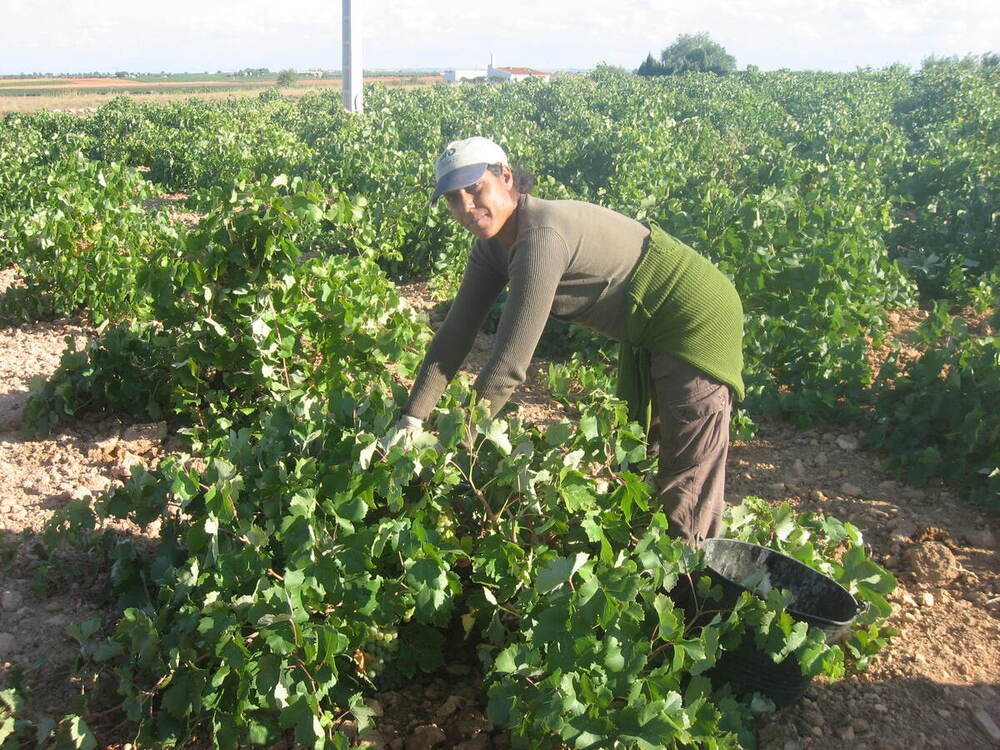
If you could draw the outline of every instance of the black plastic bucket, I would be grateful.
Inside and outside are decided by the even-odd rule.
[[[713,538],[705,541],[703,547],[708,576],[724,590],[721,603],[713,603],[713,608],[731,609],[741,593],[746,590],[764,599],[768,590],[774,588],[788,591],[796,598],[787,610],[793,618],[824,629],[828,642],[840,640],[859,612],[859,604],[847,590],[831,578],[788,556],[769,548],[733,539]],[[786,705],[799,700],[812,679],[802,675],[798,661],[793,655],[777,665],[770,655],[757,649],[752,633],[737,648],[725,653],[711,672],[713,680],[730,683],[738,693],[761,692],[779,705]]]

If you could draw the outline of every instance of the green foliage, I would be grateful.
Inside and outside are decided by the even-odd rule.
[[[621,77],[625,77],[631,74],[623,67],[614,65],[604,62],[599,62],[590,75],[593,79],[598,82],[615,80]]]
[[[60,424],[79,413],[111,412],[126,415],[140,421],[159,420],[165,416],[168,403],[168,369],[152,328],[136,329],[121,325],[109,330],[99,339],[88,344],[84,350],[78,351],[72,337],[66,337],[67,349],[63,354],[58,368],[49,379],[39,378],[33,380],[21,425],[30,436],[39,437],[50,434]]]
[[[373,682],[435,669],[443,662],[444,628],[457,617],[481,642],[493,715],[523,741],[547,746],[559,740],[678,744],[734,743],[753,713],[703,680],[682,690],[685,675],[705,672],[721,652],[722,632],[742,633],[749,612],[775,650],[825,653],[826,646],[767,613],[784,603],[743,603],[740,611],[689,634],[663,592],[700,565],[691,551],[666,536],[666,519],[649,506],[649,487],[627,468],[645,459],[645,444],[622,403],[595,390],[583,404],[578,428],[565,422],[541,432],[454,407],[468,395],[455,386],[431,423],[437,434],[418,436],[413,450],[382,448],[377,438],[391,425],[404,393],[385,366],[393,362],[412,371],[418,359],[405,353],[423,341],[423,331],[408,323],[376,265],[363,258],[331,257],[302,263],[294,242],[305,218],[324,219],[305,186],[276,182],[236,194],[192,234],[178,256],[152,263],[149,286],[166,351],[185,367],[170,367],[176,408],[198,415],[204,467],[174,457],[89,504],[78,502],[53,518],[47,537],[80,540],[113,519],[160,525],[160,544],[149,554],[128,541],[114,547],[111,586],[122,614],[110,639],[91,644],[84,655],[97,680],[115,678],[124,714],[137,723],[139,746],[178,744],[209,733],[222,748],[277,740],[287,733],[303,746],[339,746],[336,718],[348,711],[364,722],[362,698]],[[275,347],[257,340],[295,321],[295,339],[279,357],[290,379],[256,368],[217,365],[230,379],[225,391],[207,392],[186,363],[222,362],[237,345],[239,362],[265,361]],[[551,689],[577,694],[577,712],[553,725]],[[208,319],[224,322],[229,335],[216,337]],[[836,667],[841,661],[816,657],[807,663]],[[529,683],[521,678],[522,663],[531,667]]]
[[[877,415],[869,437],[872,445],[889,453],[888,466],[919,486],[936,477],[955,482],[971,497],[995,511],[1000,511],[1000,426],[994,416],[1000,393],[1000,336],[973,336],[960,318],[951,318],[946,305],[939,304],[920,330],[926,350],[915,361],[903,366],[893,358],[884,369],[876,399]]]
[[[919,285],[925,301],[945,297],[962,302],[974,302],[985,293],[976,286],[987,284],[989,301],[994,305],[1000,291],[996,281],[1000,268],[995,239],[1000,230],[1000,180],[1000,143],[995,135],[1000,129],[1000,69],[946,64],[932,66],[914,82],[912,94],[897,104],[898,116],[904,123],[912,142],[909,161],[900,177],[901,219],[891,238],[893,250]]]
[[[724,47],[710,38],[705,32],[696,34],[680,34],[674,42],[663,50],[657,62],[650,53],[636,72],[641,76],[675,75],[693,72],[709,72],[719,74],[732,73],[736,68],[736,59],[725,51]]]
[[[995,304],[1000,275],[996,259],[997,88],[995,68],[940,65],[914,77],[901,68],[853,74],[751,73],[727,76],[672,76],[650,81],[622,75],[606,81],[560,80],[547,87],[439,87],[403,92],[373,87],[366,117],[348,117],[333,93],[286,100],[142,105],[121,96],[87,119],[48,114],[6,117],[0,145],[6,168],[0,178],[0,254],[27,272],[27,290],[10,289],[0,304],[10,318],[67,313],[85,306],[96,319],[151,316],[149,282],[158,278],[160,300],[196,277],[194,270],[166,284],[186,243],[206,242],[207,229],[192,239],[137,206],[148,190],[133,170],[106,162],[145,168],[144,176],[167,189],[202,187],[189,201],[218,221],[219,206],[242,210],[228,186],[240,194],[279,175],[299,176],[320,218],[280,220],[270,232],[294,237],[300,252],[369,257],[396,281],[430,278],[435,289],[449,290],[463,270],[469,242],[443,206],[426,202],[432,162],[442,142],[475,130],[493,135],[541,176],[537,190],[544,197],[590,199],[645,221],[652,219],[714,260],[734,280],[746,309],[748,412],[780,412],[803,424],[826,419],[858,419],[870,404],[873,373],[864,352],[885,337],[887,309],[914,303],[915,282],[925,299],[944,295],[986,311]],[[246,333],[182,387],[195,400],[228,391],[227,377],[262,395],[272,388],[236,362],[251,351]],[[177,332],[185,351],[197,354],[209,335],[189,309],[191,329]],[[615,356],[604,353],[589,363],[588,383],[606,380]],[[546,340],[599,352],[591,338],[559,333]],[[283,357],[269,356],[259,366],[275,368]],[[192,265],[199,248],[192,246],[182,264]],[[185,286],[177,303],[182,308],[192,293]],[[555,346],[548,356],[570,356]],[[239,300],[249,312],[257,302]]]
[[[400,305],[397,291],[382,278],[372,260],[342,256],[302,258],[303,250],[316,244],[318,234],[353,216],[353,206],[325,195],[316,184],[280,176],[267,185],[239,185],[216,194],[215,209],[177,246],[165,247],[136,272],[136,285],[146,294],[157,325],[136,331],[114,328],[82,352],[69,348],[52,380],[34,387],[23,423],[35,434],[47,434],[59,423],[83,411],[114,410],[156,419],[172,411],[193,424],[201,439],[242,426],[284,394],[300,395],[309,387],[337,388],[361,362],[387,364],[408,357],[403,346],[420,340],[419,326]],[[340,344],[345,337],[356,341],[358,362],[346,358]]]
[[[948,56],[930,55],[921,61],[921,71],[925,72],[936,67],[944,67],[972,69],[983,67],[997,67],[1000,63],[1000,55],[993,52],[978,55],[972,54],[967,54],[961,57],[956,55]]]
[[[95,322],[145,315],[147,300],[136,287],[137,272],[145,258],[175,235],[171,227],[142,210],[142,200],[150,195],[150,187],[134,169],[116,164],[103,164],[89,160],[78,150],[51,159],[35,151],[35,164],[23,164],[26,171],[8,188],[17,192],[7,197],[2,219],[4,240],[8,247],[9,261],[19,264],[26,287],[11,290],[0,301],[0,317],[31,320],[41,317],[66,316],[87,308]]]
[[[78,126],[89,139],[88,155],[93,159],[122,162],[148,169],[145,175],[163,188],[173,191],[215,187],[232,184],[242,177],[253,180],[269,179],[280,173],[293,174],[301,171],[311,155],[307,146],[294,136],[287,126],[290,103],[281,98],[232,99],[213,108],[195,100],[159,105],[144,104],[122,96],[114,99]]]
[[[648,77],[667,74],[663,65],[652,56],[652,53],[648,53],[647,57],[639,66],[636,71],[637,75]]]
[[[841,670],[839,652],[774,614],[787,602],[746,600],[739,610],[689,633],[664,592],[701,566],[695,554],[666,535],[666,518],[650,506],[650,487],[629,467],[644,465],[646,447],[637,425],[627,423],[625,404],[596,389],[581,403],[578,427],[564,421],[541,432],[456,407],[469,393],[455,385],[430,424],[411,449],[382,447],[378,439],[391,425],[405,396],[387,365],[412,376],[426,334],[405,312],[378,267],[366,257],[334,256],[303,260],[297,243],[314,236],[314,224],[336,226],[341,204],[323,199],[313,184],[279,178],[229,193],[176,250],[156,256],[141,277],[157,321],[155,336],[115,329],[85,355],[71,351],[49,397],[52,407],[66,411],[78,381],[100,394],[117,393],[113,376],[129,366],[170,390],[171,407],[193,421],[204,464],[171,457],[93,502],[77,502],[52,518],[46,538],[82,540],[119,518],[144,527],[159,522],[159,545],[147,552],[128,540],[113,548],[110,584],[121,615],[110,638],[90,643],[82,655],[96,685],[113,679],[123,700],[119,710],[138,725],[137,745],[159,747],[210,734],[220,747],[275,742],[286,734],[305,747],[341,747],[337,718],[348,711],[364,724],[363,697],[374,683],[435,669],[444,661],[444,629],[457,618],[480,642],[493,716],[527,744],[615,741],[631,746],[736,743],[753,711],[703,679],[686,688],[682,682],[709,669],[731,638],[754,626],[775,653],[811,655],[804,663],[833,677]],[[554,698],[571,689],[579,703],[554,724]],[[870,642],[883,638],[876,621]]]
[[[588,199],[662,226],[708,256],[736,283],[746,308],[748,397],[733,434],[752,430],[749,414],[778,410],[804,422],[875,412],[874,439],[916,481],[935,474],[968,482],[969,492],[995,503],[1000,471],[989,406],[997,400],[997,340],[969,335],[939,310],[925,334],[930,350],[905,373],[886,368],[874,389],[865,350],[885,337],[885,310],[941,293],[988,310],[995,302],[995,72],[935,66],[924,73],[687,75],[645,80],[616,72],[539,86],[370,89],[365,117],[346,116],[336,94],[153,106],[117,98],[86,120],[49,114],[7,117],[0,131],[0,257],[24,271],[29,290],[4,295],[8,314],[89,312],[116,322],[81,353],[70,348],[52,381],[34,388],[26,417],[39,433],[88,410],[127,410],[144,419],[160,414],[185,427],[194,457],[173,457],[98,499],[71,503],[48,526],[48,543],[89,539],[120,519],[160,529],[158,546],[99,544],[119,614],[107,628],[74,629],[88,676],[79,714],[35,727],[0,710],[0,731],[21,741],[60,736],[82,747],[100,727],[91,716],[116,714],[96,696],[120,695],[119,714],[137,725],[137,747],[168,747],[210,737],[220,747],[289,742],[302,746],[345,747],[337,719],[352,714],[363,724],[365,692],[438,667],[447,656],[446,634],[464,631],[479,645],[491,715],[520,746],[727,747],[749,744],[753,718],[768,703],[711,683],[707,677],[718,658],[748,637],[778,659],[794,655],[806,673],[837,677],[851,664],[862,669],[893,632],[884,626],[893,579],[867,557],[859,532],[849,524],[750,499],[729,511],[727,534],[777,548],[843,583],[865,606],[844,645],[831,644],[784,613],[787,596],[743,597],[731,613],[703,611],[694,628],[666,594],[685,575],[704,587],[700,558],[665,535],[665,520],[650,503],[644,441],[612,393],[615,350],[575,328],[559,328],[546,344],[553,395],[580,409],[578,424],[560,422],[541,432],[516,420],[488,420],[456,383],[411,449],[382,447],[425,348],[428,332],[403,305],[391,281],[426,279],[445,290],[462,274],[469,241],[427,193],[440,144],[476,132],[488,133],[537,173],[542,197]],[[205,216],[194,230],[176,228],[141,203],[156,191],[180,189]]]
[[[759,630],[770,651],[799,655],[806,669],[836,677],[842,669],[841,649],[777,616],[786,601],[741,600],[735,611],[710,615],[694,630],[664,592],[701,568],[699,556],[666,534],[667,519],[650,506],[650,487],[624,467],[644,455],[644,443],[616,404],[585,407],[579,430],[565,422],[540,433],[513,421],[488,420],[482,410],[438,409],[433,420],[437,436],[384,452],[375,436],[389,425],[393,406],[368,387],[348,388],[339,401],[287,398],[252,432],[229,435],[200,472],[176,458],[98,499],[90,513],[55,518],[74,537],[109,519],[126,518],[141,526],[160,521],[160,543],[150,556],[125,543],[117,548],[112,583],[123,613],[113,637],[91,659],[96,670],[114,670],[127,714],[139,724],[139,745],[175,742],[209,732],[221,746],[278,739],[283,731],[294,732],[298,744],[321,747],[336,741],[335,717],[345,710],[360,714],[364,692],[388,672],[432,671],[443,662],[444,628],[457,619],[475,636],[485,666],[490,713],[522,746],[557,747],[559,742],[615,742],[634,747],[731,746],[748,731],[749,703],[723,721],[736,699],[701,676],[748,627]],[[796,518],[788,508],[772,514],[759,499],[732,511],[735,534],[778,538],[786,550],[833,573],[872,607],[863,628],[884,640],[878,594],[891,588],[891,579],[865,556],[857,530],[821,517]],[[846,544],[851,551],[841,566],[830,555]]]
[[[283,69],[277,74],[276,85],[279,87],[285,87],[293,85],[298,81],[298,73],[293,69]]]
[[[729,536],[776,549],[831,577],[843,586],[864,605],[844,648],[855,660],[856,669],[865,669],[871,657],[879,651],[896,631],[880,622],[891,614],[891,605],[886,597],[897,586],[894,577],[863,554],[863,540],[859,530],[850,523],[813,513],[797,514],[786,502],[774,507],[758,497],[744,498],[742,505],[730,509],[727,518]]]
[[[6,749],[13,750],[36,747],[54,747],[78,750],[94,750],[99,746],[88,724],[77,714],[63,716],[57,723],[52,717],[44,716],[36,720],[23,717],[24,697],[16,688],[0,689],[0,746]]]

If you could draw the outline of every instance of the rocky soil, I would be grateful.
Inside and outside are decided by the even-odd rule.
[[[998,520],[959,500],[949,486],[907,487],[880,471],[878,457],[858,450],[858,435],[840,428],[799,430],[781,422],[762,420],[756,440],[734,444],[730,458],[729,499],[752,494],[849,519],[862,530],[876,557],[898,575],[901,587],[894,593],[893,623],[901,632],[865,674],[853,674],[836,683],[814,682],[803,701],[768,717],[759,730],[760,746],[769,750],[854,748],[873,750],[1000,747],[1000,557],[997,552]],[[48,440],[28,440],[17,430],[32,375],[47,376],[55,369],[67,335],[81,344],[93,333],[77,320],[0,327],[0,690],[16,680],[30,684],[29,714],[61,715],[81,688],[72,676],[76,645],[65,633],[66,627],[102,613],[102,570],[97,559],[48,560],[36,540],[50,514],[76,498],[101,491],[123,478],[134,463],[150,466],[176,447],[163,424],[131,425],[114,420],[78,421]],[[359,739],[360,744],[397,750],[506,748],[509,743],[486,718],[475,661],[463,652],[440,674],[372,698],[378,728]],[[536,371],[517,401],[526,417],[538,423],[557,418]],[[431,310],[435,305],[424,289],[409,286],[403,290],[413,305]],[[128,747],[117,731],[97,726],[99,737],[109,746]],[[468,364],[472,370],[482,363],[491,342],[483,336]],[[17,278],[11,270],[0,273],[0,292]]]

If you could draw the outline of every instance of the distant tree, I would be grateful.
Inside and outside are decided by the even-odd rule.
[[[736,67],[736,59],[719,44],[711,39],[705,32],[693,35],[685,34],[679,35],[675,42],[661,52],[661,63],[673,74],[688,72],[713,72],[719,74],[725,74],[734,71]]]
[[[992,68],[1000,66],[1000,54],[990,52],[980,55],[970,54],[960,57],[956,55],[950,56],[938,56],[933,54],[923,59],[921,65],[922,71],[937,67],[944,66],[960,68],[970,70],[981,68]]]
[[[631,75],[624,67],[612,65],[602,61],[595,68],[591,74],[591,78],[598,81],[611,80]]]
[[[293,69],[284,69],[278,73],[276,85],[279,87],[290,86],[297,82],[298,78],[297,72]]]
[[[662,64],[658,61],[649,53],[644,61],[640,65],[636,72],[638,75],[647,77],[664,75],[668,72]]]
[[[114,74],[116,78],[126,78],[130,77],[130,74],[126,71],[119,71]]]
[[[921,69],[923,72],[936,67],[947,66],[957,66],[961,64],[959,56],[939,56],[935,54],[931,54],[921,61]],[[963,67],[971,67],[969,59],[967,57]]]
[[[910,75],[910,68],[905,64],[897,61],[886,67],[884,71],[889,74],[903,76]]]
[[[736,70],[736,59],[726,52],[725,48],[710,38],[705,32],[697,34],[680,34],[675,41],[661,52],[660,61],[656,61],[650,53],[637,72],[641,75],[670,75],[691,72],[711,72],[719,74],[726,74]]]

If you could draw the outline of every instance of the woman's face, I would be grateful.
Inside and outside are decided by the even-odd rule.
[[[478,182],[468,187],[445,193],[445,197],[454,218],[477,238],[487,240],[500,235],[500,240],[510,245],[513,240],[514,226],[510,220],[516,208],[517,203],[512,174],[509,168],[505,167],[499,176],[488,169]]]

